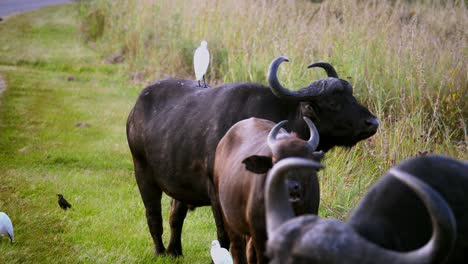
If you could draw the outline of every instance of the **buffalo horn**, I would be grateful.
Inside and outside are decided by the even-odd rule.
[[[355,234],[348,234],[352,237],[352,241],[359,249],[360,255],[356,255],[351,263],[398,263],[403,264],[426,263],[443,263],[453,247],[456,239],[456,224],[454,215],[444,199],[428,185],[412,175],[397,169],[393,168],[388,172],[413,190],[427,209],[431,218],[433,230],[431,239],[422,247],[408,252],[399,252],[383,248]],[[267,178],[265,188],[265,195],[267,226],[268,235],[272,236],[276,229],[286,222],[294,217],[294,213],[288,199],[288,194],[285,182],[286,176],[285,172],[291,169],[308,167],[311,168],[320,168],[322,164],[300,158],[288,158],[277,162],[270,172]],[[333,251],[337,249],[329,249]]]
[[[273,60],[269,67],[268,77],[268,81],[272,90],[273,94],[279,98],[291,100],[299,100],[302,98],[296,98],[300,96],[299,95],[299,94],[288,89],[283,87],[280,83],[277,76],[277,71],[280,64],[284,61],[289,61],[287,57],[281,56]]]
[[[444,261],[455,244],[456,234],[456,222],[452,211],[444,199],[431,187],[411,174],[405,172],[392,167],[388,172],[402,182],[415,192],[426,208],[430,216],[433,229],[431,239],[422,247],[413,251],[403,253],[399,253],[401,262],[399,263],[444,263]]]
[[[298,102],[310,100],[324,94],[335,91],[337,89],[342,91],[343,87],[334,68],[328,63],[324,62],[315,63],[308,66],[309,68],[314,67],[320,67],[326,70],[329,77],[336,77],[334,78],[323,79],[313,83],[306,88],[302,89],[298,91],[292,91],[282,86],[279,81],[277,76],[277,72],[280,64],[284,61],[289,61],[286,57],[280,56],[272,61],[269,67],[268,76],[268,80],[272,93],[277,97],[285,100]],[[352,93],[352,90],[349,91]]]
[[[309,64],[307,68],[319,67],[324,69],[329,77],[339,78],[337,73],[333,66],[330,64],[326,62],[316,62],[318,63]]]
[[[319,134],[314,124],[308,117],[304,116],[303,118],[304,120],[307,124],[309,128],[310,133],[310,137],[308,141],[308,144],[311,149],[311,150],[315,151],[317,148],[319,144]]]
[[[388,172],[395,177],[413,191],[422,202],[428,211],[432,224],[432,234],[431,238],[426,244],[419,248],[408,252],[401,252],[395,251],[381,247],[369,241],[362,237],[357,238],[355,243],[361,246],[362,252],[367,252],[368,256],[365,259],[369,261],[361,261],[361,263],[398,263],[403,264],[426,263],[443,263],[453,247],[456,237],[456,224],[454,215],[444,199],[433,189],[425,183],[412,175],[398,169],[392,168]]]
[[[267,143],[270,149],[274,149],[273,148],[276,143],[276,139],[278,132],[283,131],[281,132],[286,132],[283,128],[284,125],[287,124],[288,121],[287,120],[283,120],[275,125],[271,130],[268,135],[267,139]]]

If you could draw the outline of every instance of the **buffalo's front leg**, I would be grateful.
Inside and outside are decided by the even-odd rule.
[[[163,223],[161,211],[161,203],[162,191],[157,185],[152,183],[151,179],[150,170],[141,165],[141,163],[137,161],[134,161],[135,171],[135,176],[146,211],[147,222],[155,247],[155,255],[165,254],[165,248],[162,240],[163,228]]]
[[[247,246],[247,252],[248,263],[256,263],[261,264],[268,263],[269,261],[265,254],[266,248],[265,241],[267,240],[265,236],[257,234],[254,233],[251,237],[249,242]]]
[[[170,218],[170,222],[171,234],[167,252],[169,255],[176,256],[181,256],[182,254],[181,236],[183,225],[184,220],[187,214],[188,208],[186,204],[176,200],[172,198],[171,207]]]
[[[247,255],[248,263],[254,263],[261,264],[268,263],[269,261],[265,254],[266,248],[267,234],[265,222],[265,209],[261,210],[252,206],[250,206],[248,210],[249,220],[250,239],[247,246]],[[260,204],[264,204],[264,199],[259,199]]]
[[[231,231],[229,233],[229,237],[232,242],[231,243],[230,252],[233,258],[234,262],[234,263],[241,264],[245,264],[250,263],[247,261],[246,252],[246,241],[245,236],[236,234]]]

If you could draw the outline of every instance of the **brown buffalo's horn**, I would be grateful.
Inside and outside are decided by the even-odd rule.
[[[281,132],[285,132],[285,129],[284,131],[283,126],[287,124],[288,120],[284,120],[278,123],[272,128],[267,137],[267,143],[270,149],[273,149],[275,144],[276,144],[276,139],[278,132],[283,131]]]
[[[316,62],[318,63],[309,64],[307,68],[319,67],[324,69],[329,77],[339,78],[337,73],[333,66],[330,64],[326,62]]]
[[[313,122],[307,117],[305,115],[303,118],[304,120],[307,124],[309,128],[310,133],[310,137],[308,141],[308,144],[311,150],[314,151],[316,150],[319,144],[319,134],[317,129]]]

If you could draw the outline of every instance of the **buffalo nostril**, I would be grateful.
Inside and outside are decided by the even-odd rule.
[[[288,185],[290,192],[296,193],[297,192],[300,190],[300,184],[296,182],[290,182]]]
[[[365,120],[365,124],[366,124],[368,128],[373,129],[377,129],[379,125],[379,122],[377,118],[373,117]]]

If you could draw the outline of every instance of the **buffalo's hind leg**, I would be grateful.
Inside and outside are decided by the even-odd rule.
[[[151,170],[143,165],[134,159],[135,175],[136,179],[140,192],[146,211],[147,224],[155,246],[155,256],[157,256],[165,253],[165,248],[162,240],[163,228],[163,223],[161,211],[161,205],[162,191],[159,186],[153,183],[152,179]]]
[[[220,202],[219,201],[219,197],[215,190],[214,185],[215,184],[212,184],[208,191],[209,193],[211,205],[212,212],[215,220],[216,227],[218,239],[220,243],[221,247],[228,249],[229,249],[230,245],[230,240],[227,232],[224,225],[224,218]]]
[[[171,205],[170,218],[169,223],[170,221],[171,234],[167,252],[169,255],[176,256],[180,256],[184,253],[182,253],[181,237],[184,220],[187,214],[188,208],[186,204],[176,200],[172,199]]]

